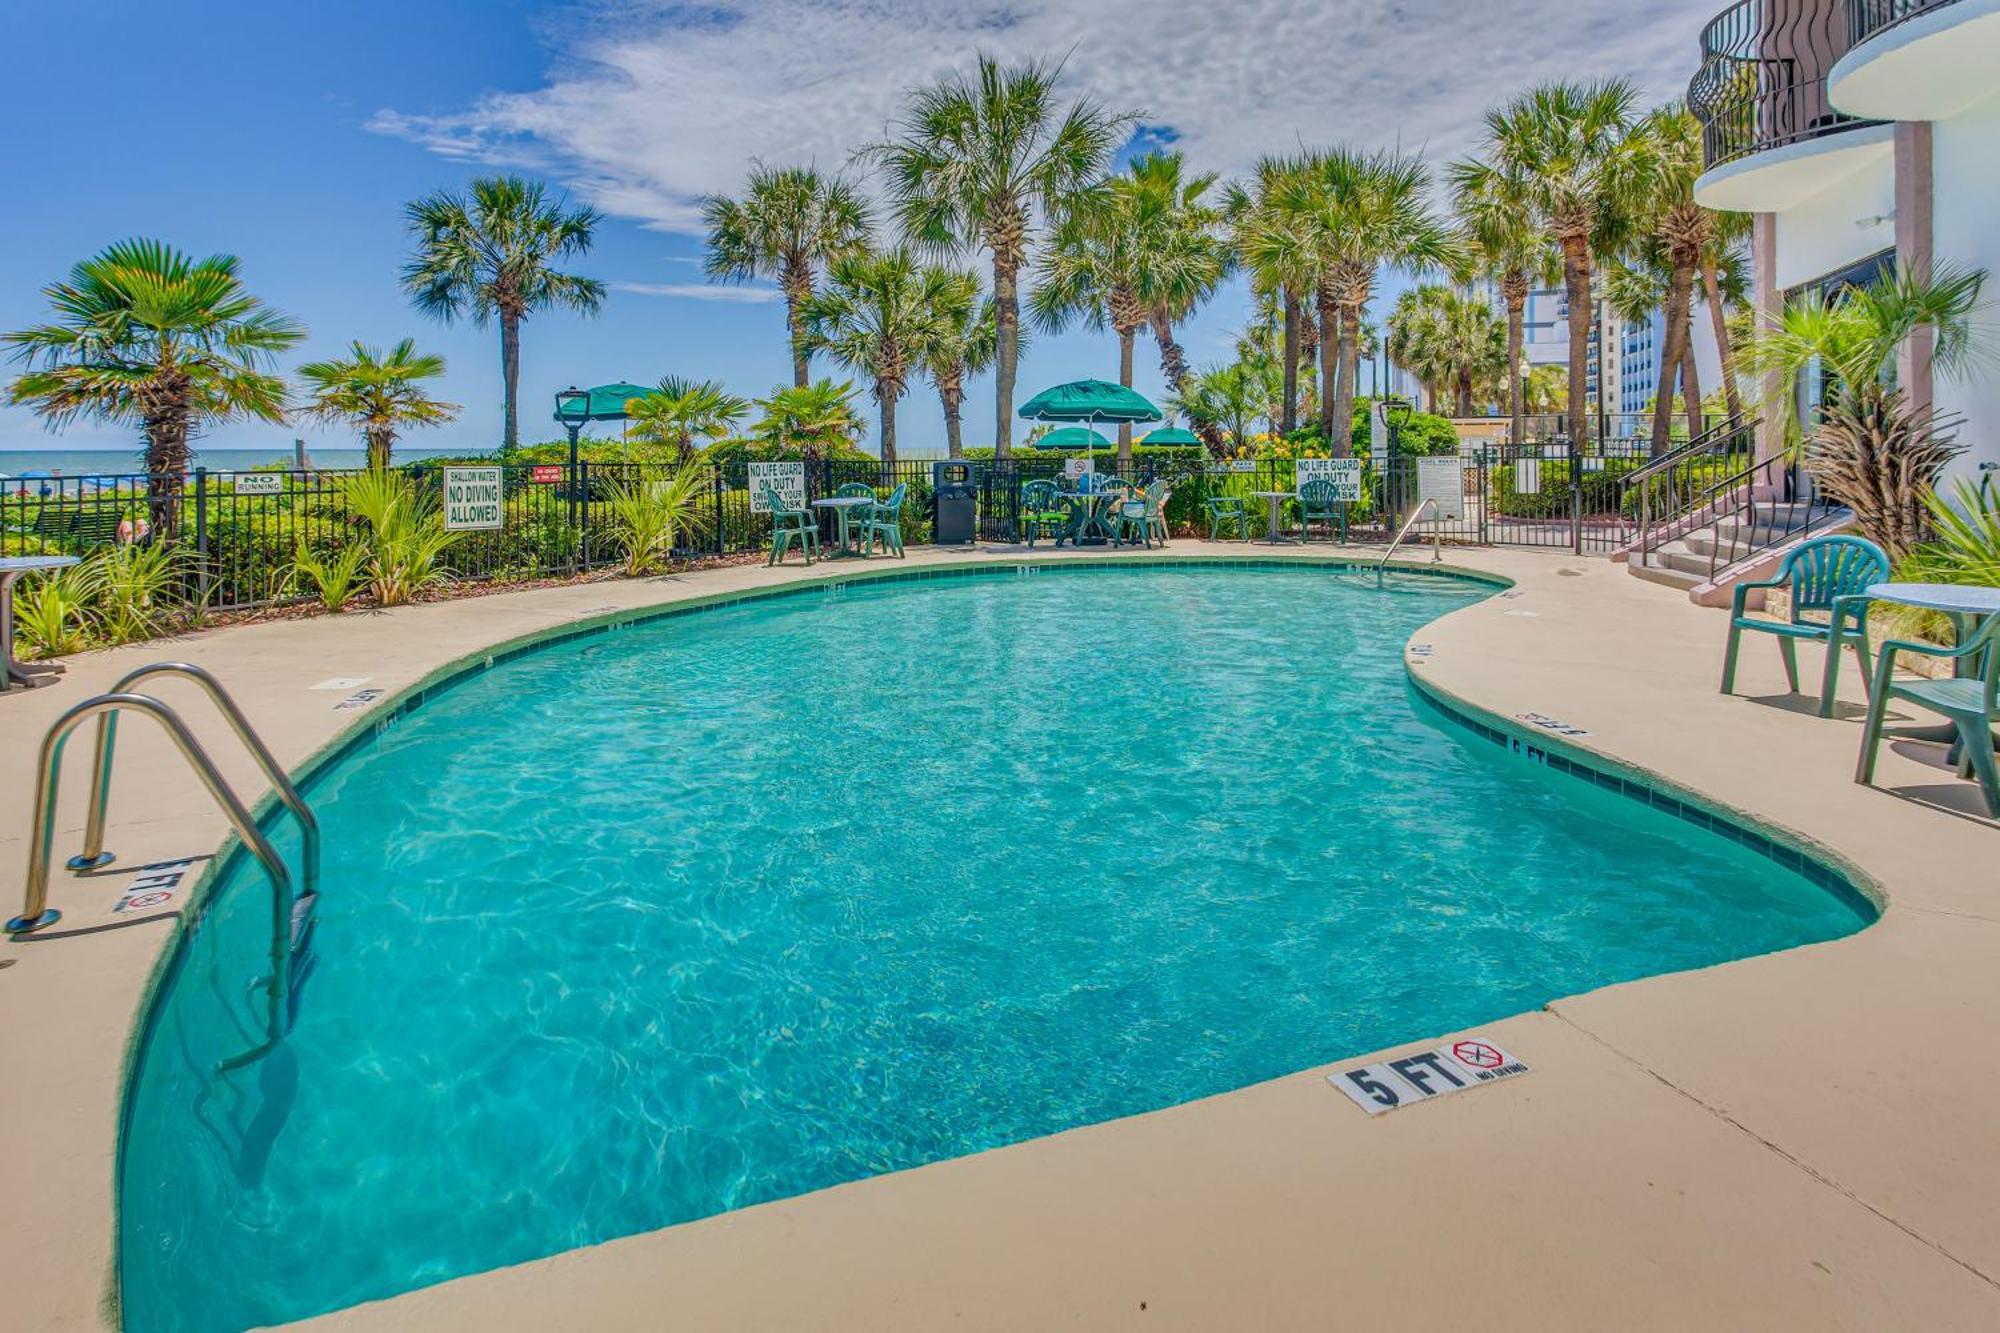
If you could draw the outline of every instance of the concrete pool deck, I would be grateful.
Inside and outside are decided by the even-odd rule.
[[[1821,846],[1874,881],[1883,919],[1848,939],[1580,995],[1480,1029],[1532,1066],[1530,1076],[1373,1119],[1312,1070],[1216,1097],[480,1274],[312,1320],[326,1329],[978,1328],[1459,1327],[1514,1329],[1991,1329],[2000,1325],[2000,1071],[1985,1050],[2000,1009],[2000,832],[1929,747],[1890,746],[1872,791],[1852,784],[1857,711],[1826,721],[1784,694],[1776,650],[1749,644],[1736,698],[1716,695],[1724,617],[1597,558],[1461,547],[1450,563],[1512,579],[1518,596],[1485,600],[1425,627],[1409,669],[1432,689],[1500,719],[1539,712],[1588,731],[1573,747],[1645,771]],[[124,727],[108,840],[120,860],[94,878],[57,873],[50,897],[65,919],[45,935],[0,943],[0,1118],[12,1150],[0,1199],[0,1239],[12,1261],[0,1329],[93,1328],[113,1323],[115,1136],[128,1040],[173,915],[111,912],[138,865],[214,853],[227,827],[152,727]],[[227,684],[283,763],[294,767],[437,669],[498,642],[677,599],[878,572],[881,560],[585,584],[347,616],[266,623],[79,656],[61,685],[0,698],[0,902],[18,911],[36,744],[58,713],[141,663],[178,658],[206,665]],[[160,683],[243,794],[262,791],[255,769],[189,685]],[[77,849],[88,768],[88,738],[71,748],[56,860]],[[980,560],[1116,560],[1126,555],[914,550],[902,568]],[[1166,554],[1265,559],[1337,552],[1181,541]],[[358,710],[334,707],[360,687],[388,693]]]

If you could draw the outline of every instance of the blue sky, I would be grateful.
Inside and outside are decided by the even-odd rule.
[[[42,286],[109,241],[143,233],[198,253],[236,253],[251,290],[310,327],[311,339],[286,365],[337,352],[355,337],[379,345],[409,334],[450,360],[443,396],[465,405],[459,423],[408,442],[489,448],[499,435],[498,336],[490,329],[439,326],[414,313],[397,287],[406,200],[498,168],[542,176],[611,214],[580,270],[614,285],[598,319],[547,313],[527,323],[522,358],[523,435],[541,435],[553,391],[571,382],[653,381],[667,373],[717,378],[751,397],[788,378],[781,305],[752,292],[707,289],[691,218],[701,193],[731,190],[751,158],[842,167],[852,146],[879,136],[903,86],[968,62],[980,47],[1010,59],[1067,54],[1071,83],[1170,130],[1197,167],[1239,173],[1260,153],[1337,140],[1423,149],[1438,161],[1471,146],[1483,107],[1540,78],[1579,72],[1629,75],[1663,98],[1685,81],[1711,0],[1678,0],[1634,14],[1628,0],[1406,0],[1390,5],[1343,0],[1102,0],[1085,7],[1049,0],[717,0],[709,4],[451,0],[191,1],[98,0],[90,5],[5,5],[0,46],[14,54],[0,96],[13,188],[0,229],[0,328],[18,328],[43,318]],[[1081,331],[1039,341],[1021,371],[1022,396],[1049,381],[1115,371],[1110,337]],[[54,437],[26,410],[0,406],[0,449],[135,447],[129,431],[81,423]],[[1196,365],[1226,358],[1247,306],[1237,284],[1182,330]],[[217,447],[280,447],[296,432],[320,447],[351,444],[335,428],[219,428],[207,441]],[[926,385],[903,401],[899,433],[906,448],[942,445],[942,417]],[[991,435],[990,383],[979,382],[966,405],[968,443]],[[1326,51],[1325,77],[1282,76],[1287,51]],[[1160,394],[1157,359],[1141,341],[1138,387]],[[1445,25],[1477,60],[1439,60]]]

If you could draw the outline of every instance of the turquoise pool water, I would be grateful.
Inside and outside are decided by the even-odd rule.
[[[592,1242],[1228,1090],[1315,1064],[1517,1012],[1594,986],[1835,937],[1865,924],[1861,907],[1715,834],[1503,753],[1414,698],[1399,649],[1416,627],[1491,590],[1430,578],[1376,592],[1370,579],[1306,570],[1153,569],[966,578],[793,596],[688,615],[547,647],[474,675],[425,703],[327,771],[312,789],[328,849],[315,971],[288,1042],[258,1065],[218,1076],[215,1064],[254,1043],[261,887],[235,871],[171,981],[137,1067],[122,1169],[122,1277],[128,1328],[222,1330],[283,1321]],[[1354,1112],[1329,1090],[1328,1118]]]

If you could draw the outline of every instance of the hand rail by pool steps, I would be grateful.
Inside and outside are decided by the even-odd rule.
[[[1384,572],[1395,552],[1423,516],[1426,509],[1437,507],[1436,498],[1426,498],[1405,522],[1376,567],[1378,589],[1383,584]],[[1433,533],[1433,563],[1441,563],[1441,537],[1435,529]]]
[[[237,836],[264,871],[270,888],[269,976],[261,983],[265,999],[265,1039],[252,1050],[221,1062],[222,1070],[237,1068],[265,1056],[282,1040],[288,1030],[294,981],[293,966],[310,938],[316,892],[293,897],[291,875],[251,814],[224,780],[203,747],[173,708],[148,695],[120,692],[93,696],[71,707],[51,726],[40,747],[29,840],[23,914],[5,923],[7,932],[20,937],[54,924],[62,914],[46,904],[63,753],[70,736],[88,720],[134,710],[158,721],[225,815]]]
[[[192,663],[169,661],[143,666],[124,675],[108,693],[128,694],[138,682],[150,676],[169,675],[192,680],[203,688],[260,767],[278,797],[299,822],[302,833],[303,896],[317,895],[320,859],[320,836],[316,818],[231,696],[209,671]],[[96,749],[83,852],[66,863],[73,870],[95,869],[111,863],[115,857],[102,849],[116,736],[117,717],[114,709],[99,716]]]

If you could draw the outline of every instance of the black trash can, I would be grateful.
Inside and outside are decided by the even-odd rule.
[[[976,465],[964,460],[942,460],[933,464],[933,484],[935,515],[932,540],[935,545],[971,545],[977,537],[979,482]]]

